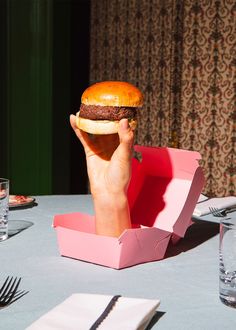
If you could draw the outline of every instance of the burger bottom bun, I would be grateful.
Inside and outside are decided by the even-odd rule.
[[[80,117],[79,118],[79,113],[77,113],[76,118],[76,124],[78,128],[88,133],[92,134],[105,135],[110,134],[114,134],[118,132],[119,122],[119,121],[99,120],[92,120]],[[137,121],[135,119],[131,119],[130,121],[129,119],[129,125],[133,131],[135,129],[137,125]]]

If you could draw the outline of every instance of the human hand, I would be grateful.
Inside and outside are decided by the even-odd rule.
[[[112,236],[118,236],[126,229],[131,227],[130,215],[127,197],[127,190],[131,176],[131,167],[132,149],[134,137],[134,133],[129,126],[127,119],[122,119],[119,124],[118,134],[104,135],[90,135],[76,127],[76,116],[70,115],[70,122],[72,127],[83,146],[85,151],[90,187],[94,202],[96,223],[96,233],[101,235]]]
[[[130,129],[127,119],[122,119],[119,124],[118,134],[104,135],[90,135],[76,127],[75,115],[70,115],[70,121],[71,125],[77,136],[81,142],[84,148],[86,157],[88,174],[90,183],[91,193],[95,196],[100,194],[104,195],[106,193],[114,195],[127,192],[127,190],[131,175],[131,165],[132,149],[134,137],[134,132]]]

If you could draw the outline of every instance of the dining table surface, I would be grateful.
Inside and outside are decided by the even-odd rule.
[[[21,207],[10,209],[9,216],[9,239],[0,242],[0,287],[7,276],[21,277],[20,289],[29,292],[12,304],[0,310],[0,329],[9,330],[23,330],[43,315],[75,293],[83,293],[111,295],[121,295],[127,297],[153,299],[159,299],[161,303],[148,329],[173,330],[236,329],[236,310],[223,304],[219,299],[218,276],[219,219],[211,215],[193,218],[193,224],[188,228],[184,238],[174,245],[169,243],[165,256],[162,260],[144,263],[119,270],[71,258],[61,256],[59,252],[56,231],[52,224],[55,215],[76,212],[94,214],[92,198],[88,195],[63,195],[35,196],[35,204],[27,207]],[[231,215],[236,216],[236,211]]]

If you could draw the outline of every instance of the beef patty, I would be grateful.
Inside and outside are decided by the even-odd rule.
[[[92,120],[103,120],[118,121],[124,118],[132,119],[136,117],[136,107],[129,107],[109,106],[105,106],[89,105],[81,104],[80,109],[80,113],[79,115],[80,117]]]

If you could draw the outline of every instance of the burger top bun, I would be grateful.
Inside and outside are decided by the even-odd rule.
[[[95,84],[87,88],[82,95],[81,102],[86,105],[110,106],[127,107],[141,107],[143,104],[143,96],[141,92],[138,88],[131,84],[126,82],[118,81],[103,81]]]

